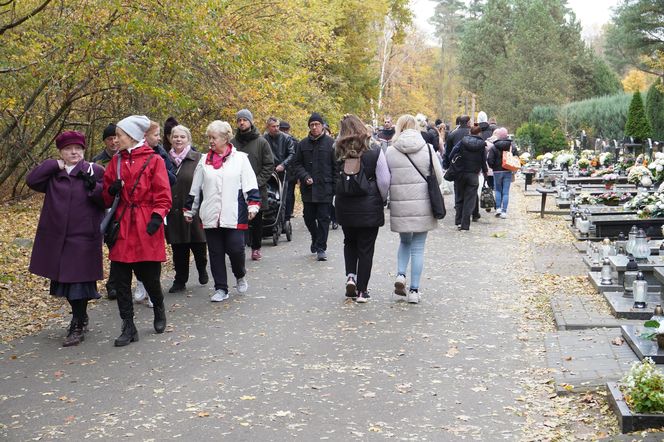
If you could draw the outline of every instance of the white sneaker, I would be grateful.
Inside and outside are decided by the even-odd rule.
[[[495,217],[500,217],[502,212],[503,211],[499,208],[497,209],[496,210]]]
[[[148,295],[148,297],[146,297],[147,305],[149,308],[153,308],[154,306],[151,300]]]
[[[420,300],[420,296],[419,292],[412,291],[408,291],[410,292],[407,295],[407,302],[413,304],[419,304]]]
[[[500,215],[501,220],[502,219],[506,219],[507,218],[507,214],[506,212],[502,212]]]
[[[147,294],[146,290],[142,282],[138,281],[137,282],[137,283],[133,296],[135,302],[140,302],[144,300],[146,298]]]
[[[244,277],[237,279],[237,283],[236,288],[239,294],[243,294],[247,292],[248,288],[249,287],[245,277]]]
[[[211,302],[221,302],[229,298],[229,294],[223,290],[222,289],[218,289],[211,298]]]
[[[394,294],[401,296],[407,296],[405,282],[406,284],[406,279],[405,275],[398,274],[394,284],[395,289],[394,290]]]

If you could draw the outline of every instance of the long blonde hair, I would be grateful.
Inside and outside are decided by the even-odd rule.
[[[400,134],[404,131],[408,129],[415,129],[419,127],[419,126],[414,116],[409,114],[404,114],[398,118],[397,122],[395,126],[395,133],[394,138],[398,138]]]

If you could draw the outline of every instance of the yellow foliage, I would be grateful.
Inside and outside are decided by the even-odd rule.
[[[647,90],[657,77],[655,76],[636,69],[631,69],[625,76],[622,80],[623,87],[625,92],[632,93],[638,91],[642,92]]]

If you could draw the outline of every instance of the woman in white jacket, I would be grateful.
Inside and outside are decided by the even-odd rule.
[[[431,160],[438,183],[443,183],[443,175],[440,163],[437,159],[434,148],[424,141],[415,118],[411,115],[403,115],[398,119],[392,145],[386,150],[386,157],[391,176],[390,189],[390,222],[391,230],[400,234],[400,242],[397,259],[397,277],[395,283],[395,295],[406,296],[409,303],[420,303],[419,285],[424,263],[424,248],[428,231],[438,227],[438,220],[433,216],[426,182],[420,174],[429,175]],[[411,265],[411,279],[408,293],[406,291],[406,273],[409,261]]]
[[[259,212],[261,199],[256,178],[247,155],[237,151],[229,141],[234,137],[229,123],[217,120],[209,124],[206,131],[208,137],[210,150],[201,159],[195,171],[188,200],[185,204],[185,219],[190,223],[195,214],[199,214],[206,236],[208,246],[211,270],[215,285],[215,293],[211,298],[211,302],[221,302],[229,298],[225,254],[229,257],[232,271],[237,280],[236,290],[241,294],[247,292],[248,286],[246,279],[244,238],[249,222]],[[204,199],[201,204],[201,192]]]

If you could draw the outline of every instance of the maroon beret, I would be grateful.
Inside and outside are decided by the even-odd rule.
[[[58,135],[56,139],[56,146],[59,150],[66,146],[75,144],[82,146],[84,150],[86,147],[85,136],[81,132],[75,131],[66,131]]]

